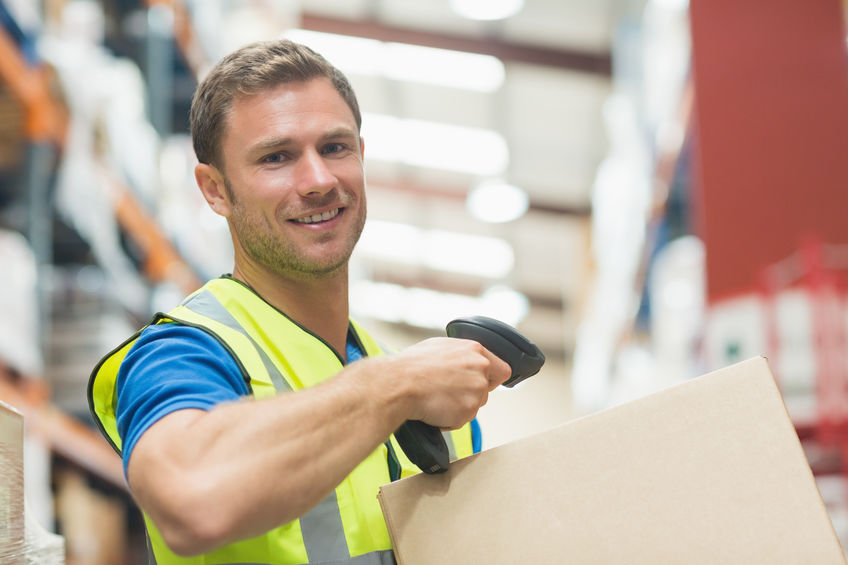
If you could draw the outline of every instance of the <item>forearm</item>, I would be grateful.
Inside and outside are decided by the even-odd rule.
[[[177,551],[195,553],[262,533],[299,516],[321,501],[346,475],[394,431],[404,418],[403,392],[392,386],[386,359],[371,359],[351,365],[342,374],[317,387],[260,401],[251,400],[222,406],[210,412],[176,413],[150,429],[140,441],[129,463],[129,479],[139,502]]]

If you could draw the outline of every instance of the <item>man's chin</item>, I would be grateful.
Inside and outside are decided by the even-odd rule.
[[[278,274],[287,278],[309,280],[319,280],[332,278],[347,273],[347,269],[349,258],[347,257],[340,260],[334,261],[312,261],[304,260],[283,265],[276,265],[273,269]]]

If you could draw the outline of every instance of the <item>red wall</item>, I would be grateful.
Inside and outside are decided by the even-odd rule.
[[[695,165],[693,171],[699,230],[706,247],[708,296],[711,301],[755,289],[761,268],[792,254],[806,234],[815,234],[828,243],[848,243],[848,53],[841,0],[690,0],[695,92]]]

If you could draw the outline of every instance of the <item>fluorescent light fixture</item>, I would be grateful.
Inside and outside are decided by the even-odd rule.
[[[320,54],[345,73],[368,75],[377,75],[381,73],[384,48],[384,44],[378,40],[311,31],[299,29],[290,29],[283,33],[283,37],[308,46]]]
[[[495,92],[504,82],[505,70],[502,61],[494,56],[390,42],[386,43],[376,40],[297,29],[285,31],[284,37],[309,46],[324,56],[345,73],[372,76],[380,75],[397,80],[430,84],[482,92]]]
[[[500,59],[492,56],[435,48],[388,42],[385,46],[383,73],[387,76],[397,80],[425,83],[483,92],[494,92],[502,85],[505,75],[504,66]]]
[[[503,19],[514,15],[522,9],[524,4],[524,0],[451,0],[450,5],[454,12],[466,18],[478,20],[494,20]]]
[[[461,172],[482,176],[498,176],[505,171],[509,161],[509,151],[505,138],[496,131],[413,119],[404,119],[382,114],[365,113],[363,117],[363,135],[366,140],[366,158],[384,161],[402,162],[410,165]]]
[[[482,183],[473,188],[469,193],[466,202],[467,209],[472,216],[482,221],[494,223],[502,223],[514,220],[525,214],[529,207],[529,199],[527,194],[523,189],[500,180],[490,180]]]
[[[500,320],[511,325],[516,325],[525,318],[529,312],[530,306],[529,300],[524,294],[504,285],[497,285],[486,290],[480,297],[481,301],[479,310],[489,316]]]
[[[494,318],[514,326],[521,322],[527,315],[530,304],[524,295],[514,290],[503,287],[486,292],[480,296],[475,296],[441,292],[430,289],[415,287],[406,287],[395,284],[361,280],[353,283],[351,290],[351,307],[356,314],[394,323],[405,323],[418,327],[443,330],[448,322],[457,317],[469,315],[482,315]]]
[[[438,230],[429,230],[424,233],[423,263],[431,268],[444,271],[465,273],[482,277],[499,278],[508,274],[514,266],[514,255],[512,247],[503,239],[491,237],[456,233]]]
[[[662,9],[666,9],[676,11],[683,11],[688,9],[689,4],[689,0],[650,0],[649,4],[650,3]]]
[[[510,244],[499,238],[458,233],[439,230],[426,230],[405,224],[370,219],[366,224],[356,252],[365,257],[411,265],[418,265],[433,269],[493,279],[499,279],[509,274],[514,265],[514,253]]]

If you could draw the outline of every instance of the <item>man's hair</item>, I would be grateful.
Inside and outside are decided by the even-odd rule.
[[[234,99],[239,96],[255,94],[285,83],[302,82],[321,77],[328,78],[352,111],[358,129],[361,128],[361,115],[355,94],[347,78],[322,56],[306,46],[287,40],[257,42],[247,45],[230,54],[217,63],[199,85],[193,96],[190,113],[190,128],[194,149],[199,162],[222,167],[221,142]]]

